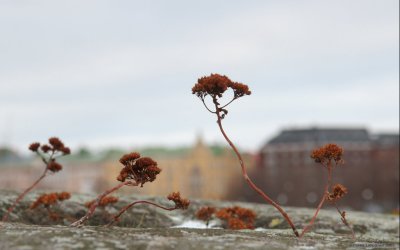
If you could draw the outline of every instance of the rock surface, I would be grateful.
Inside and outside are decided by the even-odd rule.
[[[112,206],[105,209],[98,209],[93,217],[86,226],[79,228],[73,228],[68,226],[73,220],[82,216],[86,210],[83,204],[95,196],[73,194],[71,199],[51,209],[65,218],[55,221],[49,218],[48,213],[44,208],[32,210],[28,209],[31,202],[43,192],[34,192],[26,197],[11,215],[9,222],[0,224],[0,249],[399,249],[399,216],[374,214],[349,211],[347,216],[356,234],[356,240],[352,239],[347,228],[341,223],[339,214],[333,210],[322,210],[312,230],[301,239],[295,238],[292,231],[274,208],[268,205],[249,203],[193,200],[189,210],[169,212],[144,205],[139,205],[129,210],[114,227],[103,227],[110,219],[110,214],[114,214],[122,207],[135,200],[144,199],[151,200],[166,206],[172,206],[166,198],[160,197],[147,197],[135,195],[121,197],[119,202]],[[235,205],[253,209],[257,213],[256,230],[228,230],[216,228],[203,229],[195,228],[178,228],[188,222],[195,222],[194,214],[197,209],[205,205],[211,205],[217,207],[227,207]],[[295,222],[296,226],[300,228],[306,224],[315,211],[309,208],[285,208]],[[17,193],[9,191],[0,191],[0,218],[16,197]],[[216,227],[220,226],[219,221],[213,221]]]

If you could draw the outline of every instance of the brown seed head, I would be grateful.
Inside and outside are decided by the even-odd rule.
[[[53,160],[53,161],[50,162],[47,166],[48,169],[53,172],[57,172],[61,170],[62,170],[62,165]]]
[[[206,207],[201,207],[196,213],[196,217],[201,220],[205,221],[209,221],[214,213],[215,213],[216,209],[215,207],[205,206]]]
[[[315,160],[316,163],[320,163],[324,164],[333,160],[338,164],[342,163],[343,148],[335,144],[328,144],[312,151],[311,158]]]
[[[31,150],[33,152],[37,152],[38,148],[39,150],[40,144],[41,143],[36,142],[31,144],[30,143],[29,150]]]
[[[49,145],[45,144],[41,146],[41,150],[45,153],[46,153],[52,149]]]
[[[333,188],[333,192],[332,193],[328,193],[327,198],[327,200],[331,201],[335,201],[341,199],[344,195],[348,193],[348,191],[346,187],[340,184],[335,184]]]
[[[62,155],[67,155],[71,154],[71,151],[69,147],[64,147],[59,150],[64,154]]]
[[[61,151],[62,148],[64,148],[64,144],[63,143],[59,138],[55,137],[51,137],[50,139],[49,137],[49,143],[53,148],[55,150]]]
[[[62,193],[57,193],[58,199],[60,201],[61,201],[65,200],[70,199],[71,195],[69,192],[60,192]]]
[[[188,199],[184,199],[180,197],[180,192],[173,192],[167,196],[167,199],[173,201],[175,204],[175,208],[180,209],[187,209],[190,204],[190,201]]]
[[[98,205],[98,206],[103,207],[104,207],[111,204],[118,202],[118,197],[112,196],[106,196],[101,199]],[[93,200],[86,203],[85,204],[86,207],[89,208],[97,201],[95,200]]]
[[[30,207],[32,209],[34,209],[41,205],[48,207],[57,203],[58,199],[58,197],[57,193],[47,193],[49,194],[44,194],[38,197],[35,202],[32,203]]]
[[[136,152],[131,152],[133,153],[126,154],[121,157],[119,161],[121,161],[119,162],[125,166],[129,165],[133,165],[136,159],[140,158],[140,154]]]
[[[212,74],[209,76],[200,77],[195,85],[192,89],[192,93],[197,95],[199,98],[204,99],[208,94],[212,97],[222,97],[223,93],[229,88],[233,89],[235,98],[241,97],[245,95],[250,95],[251,93],[249,90],[248,86],[241,83],[234,82],[230,80],[227,76],[218,74]]]
[[[254,223],[256,216],[255,212],[253,210],[244,208],[237,206],[233,206],[235,207],[230,207],[221,209],[217,211],[216,215],[219,219],[224,220],[227,222],[228,228],[233,229],[243,229],[245,228],[250,229],[254,228]]]
[[[123,156],[120,161],[124,166],[117,178],[117,180],[123,182],[127,179],[131,179],[142,185],[147,182],[151,182],[155,180],[157,175],[162,171],[158,168],[157,163],[152,159],[148,157],[144,157],[140,158],[140,154],[134,152]]]

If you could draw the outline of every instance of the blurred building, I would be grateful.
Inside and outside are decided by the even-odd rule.
[[[218,150],[213,150],[202,142],[201,138],[198,138],[196,144],[188,150],[176,155],[165,155],[154,153],[147,155],[141,154],[144,156],[149,156],[156,160],[162,171],[154,182],[145,184],[143,188],[134,188],[134,190],[125,189],[126,192],[139,192],[144,194],[157,195],[166,195],[173,191],[179,191],[186,197],[192,198],[215,199],[226,199],[230,192],[231,183],[236,181],[241,178],[240,166],[236,157],[230,149],[225,147]],[[118,162],[113,162],[108,165],[107,169],[108,183],[115,183],[115,179],[122,167]],[[254,161],[252,156],[248,154],[244,154],[244,160],[249,167],[254,166]]]
[[[298,129],[284,130],[277,136],[268,141],[261,149],[258,165],[253,175],[258,185],[282,205],[315,207],[322,197],[327,178],[327,171],[320,165],[316,163],[310,158],[310,154],[313,149],[329,143],[335,143],[344,148],[344,165],[335,167],[333,171],[333,183],[340,183],[346,186],[349,192],[340,203],[353,209],[378,212],[398,209],[399,205],[399,134],[370,135],[366,129],[340,128],[312,128],[308,129]],[[247,197],[251,200],[257,201],[261,200],[255,195],[248,192],[242,195],[242,200]]]

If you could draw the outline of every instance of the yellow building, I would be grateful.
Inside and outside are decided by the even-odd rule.
[[[216,153],[204,144],[200,138],[199,138],[194,146],[187,152],[178,156],[173,156],[143,155],[152,157],[158,164],[162,171],[154,182],[145,184],[143,188],[123,188],[124,192],[145,194],[152,195],[166,195],[173,191],[180,191],[183,196],[192,198],[215,199],[225,199],[228,195],[232,184],[242,179],[240,166],[235,155],[230,148],[223,149],[222,152]],[[107,164],[106,171],[107,181],[109,185],[115,185],[116,181],[115,179],[122,167],[118,162]],[[250,169],[254,164],[252,157],[248,155],[244,155],[244,161]]]

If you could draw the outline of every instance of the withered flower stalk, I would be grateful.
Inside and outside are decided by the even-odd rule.
[[[147,182],[151,182],[155,180],[157,175],[161,172],[161,169],[157,167],[157,162],[148,157],[140,157],[140,154],[136,152],[134,152],[125,155],[120,158],[120,163],[124,166],[117,178],[121,183],[99,195],[93,203],[89,208],[87,212],[83,217],[71,224],[71,226],[77,227],[82,225],[92,216],[96,209],[100,204],[103,199],[108,195],[121,188],[125,186],[139,186],[143,187],[143,184]]]
[[[137,204],[145,204],[154,206],[164,210],[170,211],[180,209],[187,209],[190,204],[190,200],[181,198],[180,193],[178,192],[173,192],[167,196],[167,199],[174,202],[175,206],[173,207],[165,207],[156,203],[144,200],[135,201],[124,207],[113,217],[113,220],[106,226],[110,226],[112,225],[119,220],[119,217],[125,212],[129,209]]]
[[[222,125],[222,121],[228,113],[226,107],[237,99],[246,95],[252,94],[247,85],[240,83],[231,81],[227,76],[216,74],[211,74],[210,76],[206,76],[198,79],[198,81],[192,89],[192,93],[199,97],[208,111],[216,115],[217,117],[217,123],[223,136],[235,153],[241,166],[243,176],[250,187],[254,190],[266,201],[276,208],[282,215],[288,223],[297,237],[299,236],[296,228],[289,216],[279,204],[274,201],[258,187],[255,184],[250,178],[247,173],[245,165],[241,155],[234,144],[229,138],[225,132]],[[220,104],[219,100],[223,95],[223,93],[230,88],[233,92],[233,97],[227,104]],[[205,99],[209,95],[216,109],[212,109],[207,106]]]
[[[37,154],[42,160],[45,165],[45,168],[41,176],[30,186],[21,193],[3,216],[2,219],[2,223],[8,220],[9,215],[15,208],[18,204],[25,196],[28,193],[35,187],[37,186],[39,182],[43,179],[50,173],[54,173],[58,172],[62,169],[62,165],[57,162],[56,163],[56,159],[60,157],[65,155],[69,155],[71,152],[69,148],[64,146],[62,141],[56,137],[52,137],[48,140],[50,145],[46,144],[41,145],[41,144],[37,142],[33,143],[29,146],[29,150]]]
[[[344,149],[335,144],[328,144],[326,145],[314,150],[311,155],[311,157],[315,162],[320,164],[327,169],[328,173],[327,183],[326,183],[323,195],[320,202],[317,207],[314,215],[310,221],[303,229],[299,237],[303,237],[303,235],[311,229],[315,221],[320,210],[325,202],[326,201],[332,202],[336,208],[339,213],[341,217],[342,222],[350,229],[352,233],[352,237],[355,238],[354,232],[345,217],[345,212],[340,210],[335,203],[344,196],[347,192],[347,188],[340,184],[335,184],[332,188],[331,186],[333,163],[337,166],[342,165],[344,161],[342,160],[343,150]],[[331,187],[334,192],[330,193],[329,191]]]
[[[55,221],[59,219],[60,215],[56,213],[51,210],[51,206],[53,206],[59,202],[61,202],[65,200],[70,199],[71,195],[69,192],[63,192],[59,193],[47,193],[43,194],[40,196],[31,204],[30,209],[35,209],[40,206],[43,205],[46,209],[50,218]]]

